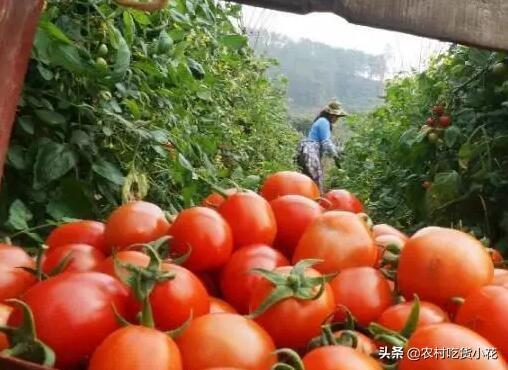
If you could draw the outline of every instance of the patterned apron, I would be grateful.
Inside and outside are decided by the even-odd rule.
[[[321,193],[324,193],[324,177],[323,170],[321,162],[321,146],[319,142],[305,139],[300,142],[297,152],[296,160],[298,165],[303,173],[310,177],[317,184],[319,188]]]

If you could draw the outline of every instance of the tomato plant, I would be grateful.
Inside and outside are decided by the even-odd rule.
[[[179,214],[169,230],[169,234],[172,238],[170,242],[171,251],[181,254],[184,254],[190,251],[190,255],[183,265],[193,271],[201,271],[217,269],[227,262],[232,252],[233,246],[233,241],[231,229],[225,220],[215,210],[203,207],[195,207],[183,211]]]

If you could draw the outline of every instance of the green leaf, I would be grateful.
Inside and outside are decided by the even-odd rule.
[[[37,63],[37,69],[42,77],[47,81],[49,81],[53,79],[54,75],[52,71],[42,66],[43,65],[39,63],[38,65]]]
[[[247,44],[247,39],[245,36],[241,35],[237,35],[233,34],[234,35],[228,35],[222,36],[219,38],[219,42],[224,46],[225,46],[234,50],[238,50],[246,46]]]
[[[178,158],[179,164],[184,168],[192,172],[194,171],[194,169],[192,165],[185,156],[181,153],[179,153]]]
[[[57,40],[67,44],[69,45],[73,45],[74,44],[72,40],[67,37],[63,31],[54,24],[46,19],[41,19],[39,22],[39,27],[50,35]]]
[[[119,44],[114,67],[114,72],[117,74],[122,75],[126,73],[129,68],[130,64],[131,56],[131,52],[129,47],[126,41],[121,34],[119,36]]]
[[[76,164],[76,158],[74,153],[68,145],[56,143],[49,140],[39,145],[34,166],[34,179],[33,188],[36,190],[40,190],[51,182],[60,178],[70,171]]]
[[[201,79],[205,76],[205,72],[201,64],[191,58],[188,58],[188,63],[187,61],[188,66],[194,77],[194,78],[199,79]]]
[[[117,185],[123,185],[124,181],[124,177],[122,171],[114,164],[102,158],[98,158],[92,166],[92,170],[100,176]]]
[[[40,109],[36,109],[35,112],[36,116],[43,122],[50,125],[54,126],[58,125],[62,125],[66,123],[66,120],[64,116],[58,112]]]
[[[147,14],[142,11],[136,10],[129,10],[129,11],[134,19],[138,24],[143,26],[147,26],[151,24],[151,21]]]
[[[136,33],[136,26],[134,22],[133,18],[130,12],[128,11],[124,11],[123,16],[125,38],[128,44],[128,45],[132,45],[134,40],[134,37]]]
[[[461,134],[461,132],[459,128],[455,126],[454,126],[447,128],[444,133],[444,140],[446,144],[449,148],[453,147],[457,142]]]
[[[160,54],[164,54],[168,52],[173,45],[173,40],[165,30],[162,30],[159,36],[158,44],[158,48],[157,52]]]
[[[18,145],[11,145],[8,152],[7,158],[8,164],[17,169],[18,170],[24,170],[26,167],[25,160],[24,156],[25,156],[24,148],[22,146]]]
[[[71,45],[63,44],[53,44],[50,48],[50,57],[53,62],[57,65],[62,67],[72,72],[80,74],[86,72],[86,65],[80,55],[78,50],[75,46]]]
[[[10,205],[8,218],[6,222],[6,226],[16,231],[28,229],[28,222],[33,219],[33,215],[31,212],[21,200],[17,199]]]
[[[46,211],[54,220],[61,220],[65,218],[86,219],[92,217],[92,204],[86,192],[86,184],[72,179],[65,179],[55,194],[46,206]]]
[[[207,101],[212,101],[212,96],[210,91],[206,89],[202,89],[197,91],[197,96],[201,99]]]
[[[34,126],[33,118],[30,116],[22,116],[18,118],[18,123],[19,127],[21,127],[25,133],[32,135],[33,135],[35,131]]]

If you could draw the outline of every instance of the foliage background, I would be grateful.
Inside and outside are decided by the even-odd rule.
[[[347,144],[342,169],[334,172],[329,185],[344,187],[356,193],[367,202],[374,219],[379,222],[387,222],[410,231],[429,224],[460,227],[473,232],[478,236],[489,238],[493,244],[506,251],[508,230],[508,70],[504,54],[457,46],[453,46],[448,53],[438,56],[424,73],[394,79],[387,84],[385,103],[370,113],[353,117],[348,122],[353,134]],[[437,143],[432,143],[421,129],[430,115],[430,109],[437,103],[443,104],[452,118],[452,126],[444,131]],[[427,180],[430,186],[427,190],[422,185]]]
[[[241,7],[209,0],[173,0],[167,9],[151,14],[119,7],[106,0],[72,1],[50,0],[40,22],[8,157],[8,161],[0,198],[0,222],[6,235],[33,226],[69,218],[102,218],[115,206],[134,197],[145,197],[171,212],[198,202],[210,189],[207,183],[231,186],[231,182],[254,188],[266,173],[293,166],[292,158],[298,135],[287,121],[284,82],[268,80],[266,72],[273,62],[254,55],[243,30],[238,27]],[[29,233],[32,238],[38,239],[37,234]]]

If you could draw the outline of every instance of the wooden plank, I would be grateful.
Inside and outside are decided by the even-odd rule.
[[[261,7],[303,14],[314,12],[332,12],[355,24],[397,31],[440,40],[450,42],[498,50],[508,50],[508,1],[502,0],[234,0],[240,3]]]
[[[15,358],[5,357],[0,356],[0,369],[3,370],[57,370],[51,368],[45,367],[35,364],[23,361]]]
[[[13,122],[28,63],[34,35],[39,15],[42,8],[42,0],[0,0],[0,185]]]

